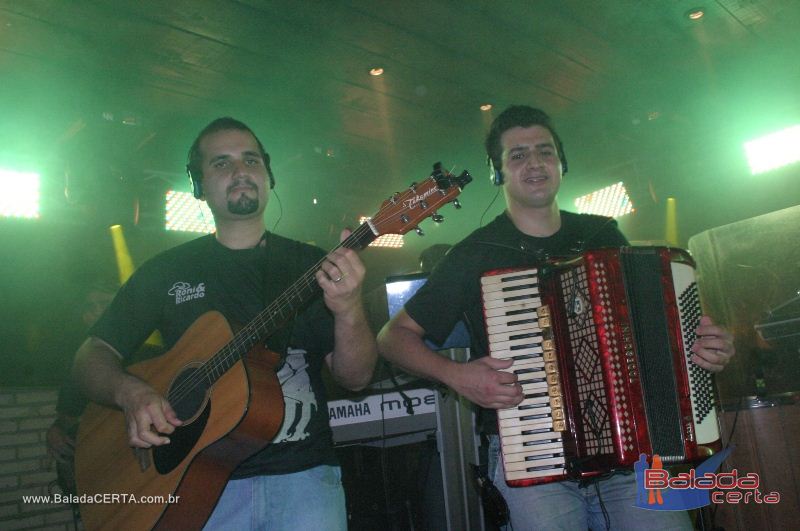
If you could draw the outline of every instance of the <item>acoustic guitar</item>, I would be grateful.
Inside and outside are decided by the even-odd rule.
[[[223,315],[213,311],[202,315],[186,331],[172,349],[163,355],[128,367],[129,372],[144,380],[166,397],[184,424],[170,435],[171,444],[147,449],[133,449],[128,446],[124,414],[119,410],[91,403],[81,419],[76,448],[76,481],[81,514],[87,530],[200,529],[208,519],[232,472],[240,463],[268,445],[282,425],[284,408],[282,393],[275,371],[280,356],[264,348],[264,341],[286,323],[305,302],[322,292],[314,276],[322,262],[309,270],[235,335]],[[458,177],[444,171],[437,162],[431,177],[384,201],[376,215],[353,231],[338,247],[360,250],[383,234],[405,234],[430,215],[438,223],[444,218],[435,209],[451,201],[459,208],[457,196],[472,179],[466,170]]]

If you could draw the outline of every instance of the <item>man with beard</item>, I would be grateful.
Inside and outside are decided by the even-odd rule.
[[[278,374],[286,404],[283,427],[267,447],[241,463],[232,475],[205,528],[210,529],[346,529],[346,515],[340,471],[332,447],[321,370],[325,364],[338,384],[355,391],[369,383],[376,357],[375,341],[367,325],[361,299],[361,290],[365,269],[353,250],[341,248],[327,255],[320,249],[266,231],[263,213],[274,181],[267,152],[250,128],[233,118],[220,118],[206,126],[190,148],[187,167],[196,197],[206,201],[215,219],[217,233],[193,240],[161,254],[144,264],[125,284],[77,353],[74,371],[87,396],[100,403],[121,409],[125,415],[130,446],[141,448],[170,444],[169,435],[182,423],[168,401],[145,382],[124,371],[122,364],[155,329],[160,331],[168,350],[200,315],[215,309],[231,323],[245,325],[305,272],[320,263],[316,278],[324,297],[305,307],[282,331],[267,340],[267,346],[282,356]]]
[[[494,120],[486,140],[487,155],[491,163],[494,183],[503,186],[507,210],[486,226],[478,229],[454,246],[433,271],[427,282],[386,325],[379,336],[380,353],[391,362],[410,372],[442,382],[481,407],[481,431],[489,440],[489,475],[507,501],[511,528],[519,530],[540,529],[692,529],[686,512],[646,511],[633,507],[637,499],[636,484],[632,474],[612,474],[590,482],[564,481],[523,488],[509,488],[506,484],[501,459],[495,410],[517,406],[525,397],[516,374],[505,371],[514,361],[490,358],[481,300],[480,281],[482,273],[495,269],[529,266],[548,258],[573,255],[587,249],[629,245],[612,218],[574,214],[559,209],[556,198],[566,166],[563,146],[548,115],[541,110],[525,106],[511,106]],[[694,362],[712,371],[720,371],[735,353],[731,335],[704,315],[697,330],[697,340],[692,347]],[[467,363],[458,363],[437,354],[425,345],[423,337],[441,345],[456,323],[465,317],[472,336],[472,360]]]

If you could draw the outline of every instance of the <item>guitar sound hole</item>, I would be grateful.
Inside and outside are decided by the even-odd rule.
[[[156,470],[162,474],[167,474],[180,464],[193,448],[205,429],[211,410],[211,401],[205,401],[208,388],[204,379],[199,379],[195,381],[200,375],[194,367],[181,372],[171,386],[167,395],[169,401],[179,418],[185,422],[183,426],[177,428],[169,436],[171,443],[153,448],[153,459]],[[185,423],[190,418],[191,422]]]
[[[169,435],[170,443],[165,445],[159,446],[153,448],[153,460],[156,470],[161,474],[167,474],[177,467],[192,450],[202,434],[209,418],[211,407],[210,400],[199,416],[191,422],[175,429],[173,433]]]
[[[168,400],[175,411],[179,419],[185,421],[193,418],[201,408],[206,396],[208,389],[207,384],[205,380],[196,368],[190,368],[181,372],[171,386],[168,393]]]

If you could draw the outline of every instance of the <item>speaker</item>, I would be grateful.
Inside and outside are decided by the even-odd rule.
[[[202,199],[203,195],[202,183],[200,179],[196,179],[193,175],[190,164],[187,164],[186,171],[192,187],[192,194],[197,199]],[[270,165],[270,158],[268,153],[264,153],[264,161],[269,180],[269,188],[274,190],[275,184],[275,180]]]

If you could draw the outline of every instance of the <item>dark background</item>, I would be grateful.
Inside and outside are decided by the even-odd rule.
[[[800,3],[793,0],[612,1],[553,0],[506,2],[472,1],[295,1],[213,0],[202,1],[32,0],[0,2],[0,167],[39,172],[42,177],[42,211],[36,220],[0,218],[0,383],[7,385],[58,384],[83,334],[78,305],[87,282],[117,274],[108,226],[121,223],[134,264],[197,235],[164,231],[163,193],[169,189],[189,190],[183,168],[189,143],[204,125],[218,116],[233,115],[252,126],[271,154],[281,204],[272,196],[266,219],[279,233],[328,248],[335,245],[340,228],[374,213],[387,195],[427,176],[434,161],[472,172],[476,179],[462,194],[463,210],[443,208],[444,224],[425,223],[426,237],[408,235],[403,250],[368,249],[363,256],[370,269],[367,292],[378,286],[384,276],[414,270],[419,252],[433,243],[455,242],[494,216],[503,208],[486,176],[482,141],[491,118],[512,102],[536,105],[554,115],[571,167],[560,193],[560,206],[572,210],[574,197],[623,180],[638,211],[619,220],[630,240],[664,241],[666,198],[675,197],[680,244],[704,230],[796,205],[800,196],[799,164],[756,176],[749,174],[742,142],[800,122],[800,38]],[[689,20],[685,12],[699,4],[707,14],[698,22]],[[367,75],[373,65],[386,69],[380,78]],[[478,109],[484,102],[495,106],[489,113]]]

